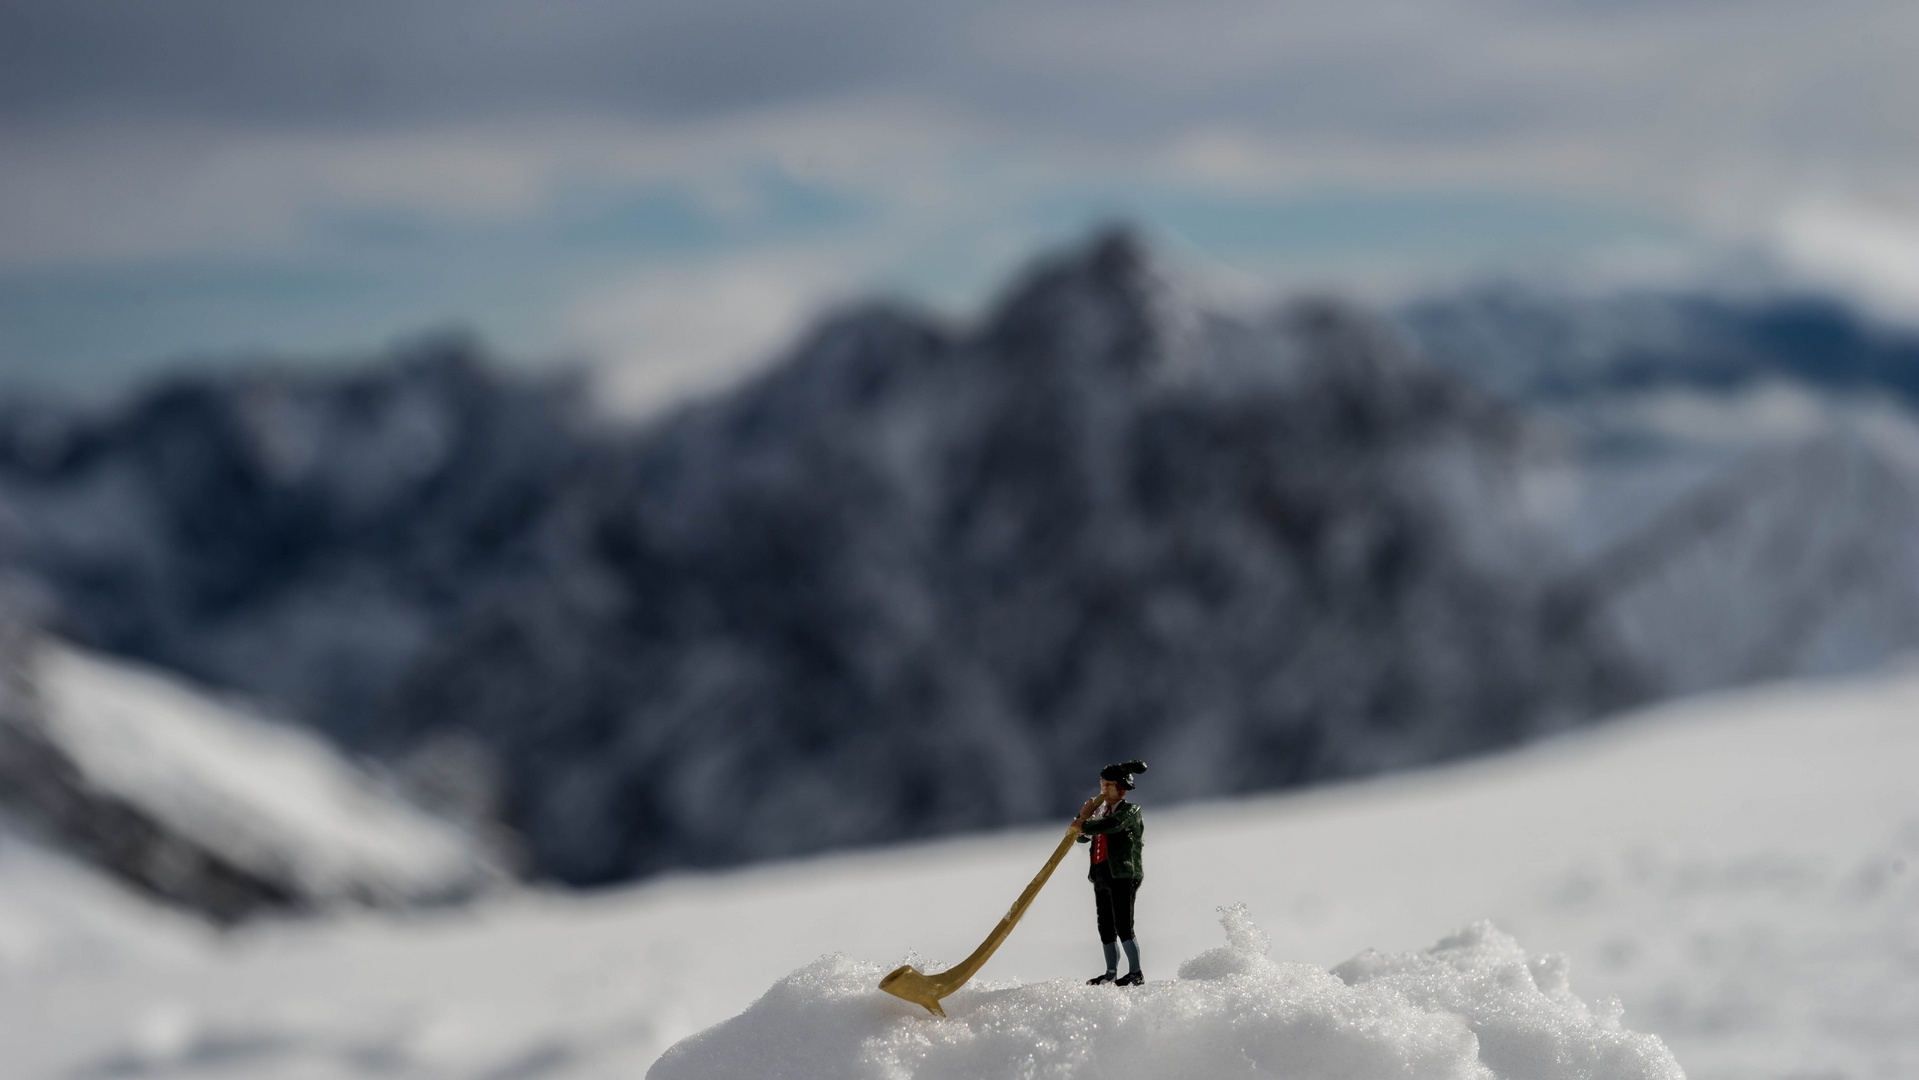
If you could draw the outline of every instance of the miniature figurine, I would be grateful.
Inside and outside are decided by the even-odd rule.
[[[1148,770],[1144,761],[1134,760],[1107,766],[1101,770],[1101,793],[1086,801],[1075,822],[1081,827],[1080,843],[1091,843],[1089,878],[1094,887],[1099,931],[1107,966],[1105,973],[1087,981],[1089,985],[1112,983],[1122,987],[1142,985],[1144,980],[1134,929],[1135,896],[1143,878],[1143,820],[1138,806],[1126,801],[1126,793],[1134,788],[1133,777]],[[1131,969],[1125,976],[1118,976],[1118,954],[1123,947]]]

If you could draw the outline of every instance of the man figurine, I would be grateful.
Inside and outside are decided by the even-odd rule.
[[[1121,986],[1136,986],[1144,983],[1134,931],[1134,909],[1137,890],[1143,879],[1143,820],[1138,806],[1126,801],[1126,793],[1134,787],[1133,776],[1148,770],[1144,761],[1133,760],[1101,769],[1101,793],[1085,802],[1076,820],[1081,828],[1080,843],[1091,843],[1091,862],[1088,876],[1094,887],[1099,929],[1107,966],[1104,974],[1088,980],[1088,985],[1111,983]],[[1124,976],[1117,976],[1118,954],[1123,947],[1131,970]]]

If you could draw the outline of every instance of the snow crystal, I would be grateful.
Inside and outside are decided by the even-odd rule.
[[[1218,979],[1233,975],[1272,971],[1277,966],[1266,957],[1270,947],[1270,936],[1252,921],[1244,904],[1237,904],[1221,910],[1221,923],[1226,932],[1229,945],[1208,951],[1181,964],[1177,975],[1182,979]]]
[[[1229,944],[1186,961],[1176,979],[1129,990],[1060,979],[1031,985],[969,986],[944,1002],[949,1017],[941,1020],[875,989],[887,967],[835,955],[793,972],[742,1014],[672,1047],[648,1073],[648,1080],[867,1078],[874,1080],[976,1080],[1001,1077],[1057,1080],[1188,1077],[1397,1078],[1404,1080],[1684,1080],[1677,1062],[1658,1038],[1624,1030],[1616,1006],[1593,1010],[1572,994],[1562,957],[1530,957],[1515,939],[1481,922],[1423,952],[1388,956],[1368,951],[1331,971],[1267,958],[1268,938],[1238,905],[1222,913]]]

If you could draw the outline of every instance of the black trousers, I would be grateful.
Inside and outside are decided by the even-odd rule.
[[[1102,874],[1093,879],[1100,939],[1104,943],[1134,939],[1134,916],[1136,893],[1141,882],[1137,879],[1115,879]]]

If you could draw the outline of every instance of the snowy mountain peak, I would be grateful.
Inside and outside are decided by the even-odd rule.
[[[1124,229],[1112,229],[1082,246],[1040,263],[1019,282],[988,319],[982,338],[984,349],[1005,364],[1038,378],[1059,366],[1082,369],[1080,377],[1126,378],[1146,372],[1160,359],[1167,342],[1156,308],[1166,300],[1166,290],[1152,270],[1148,251],[1136,235]]]

